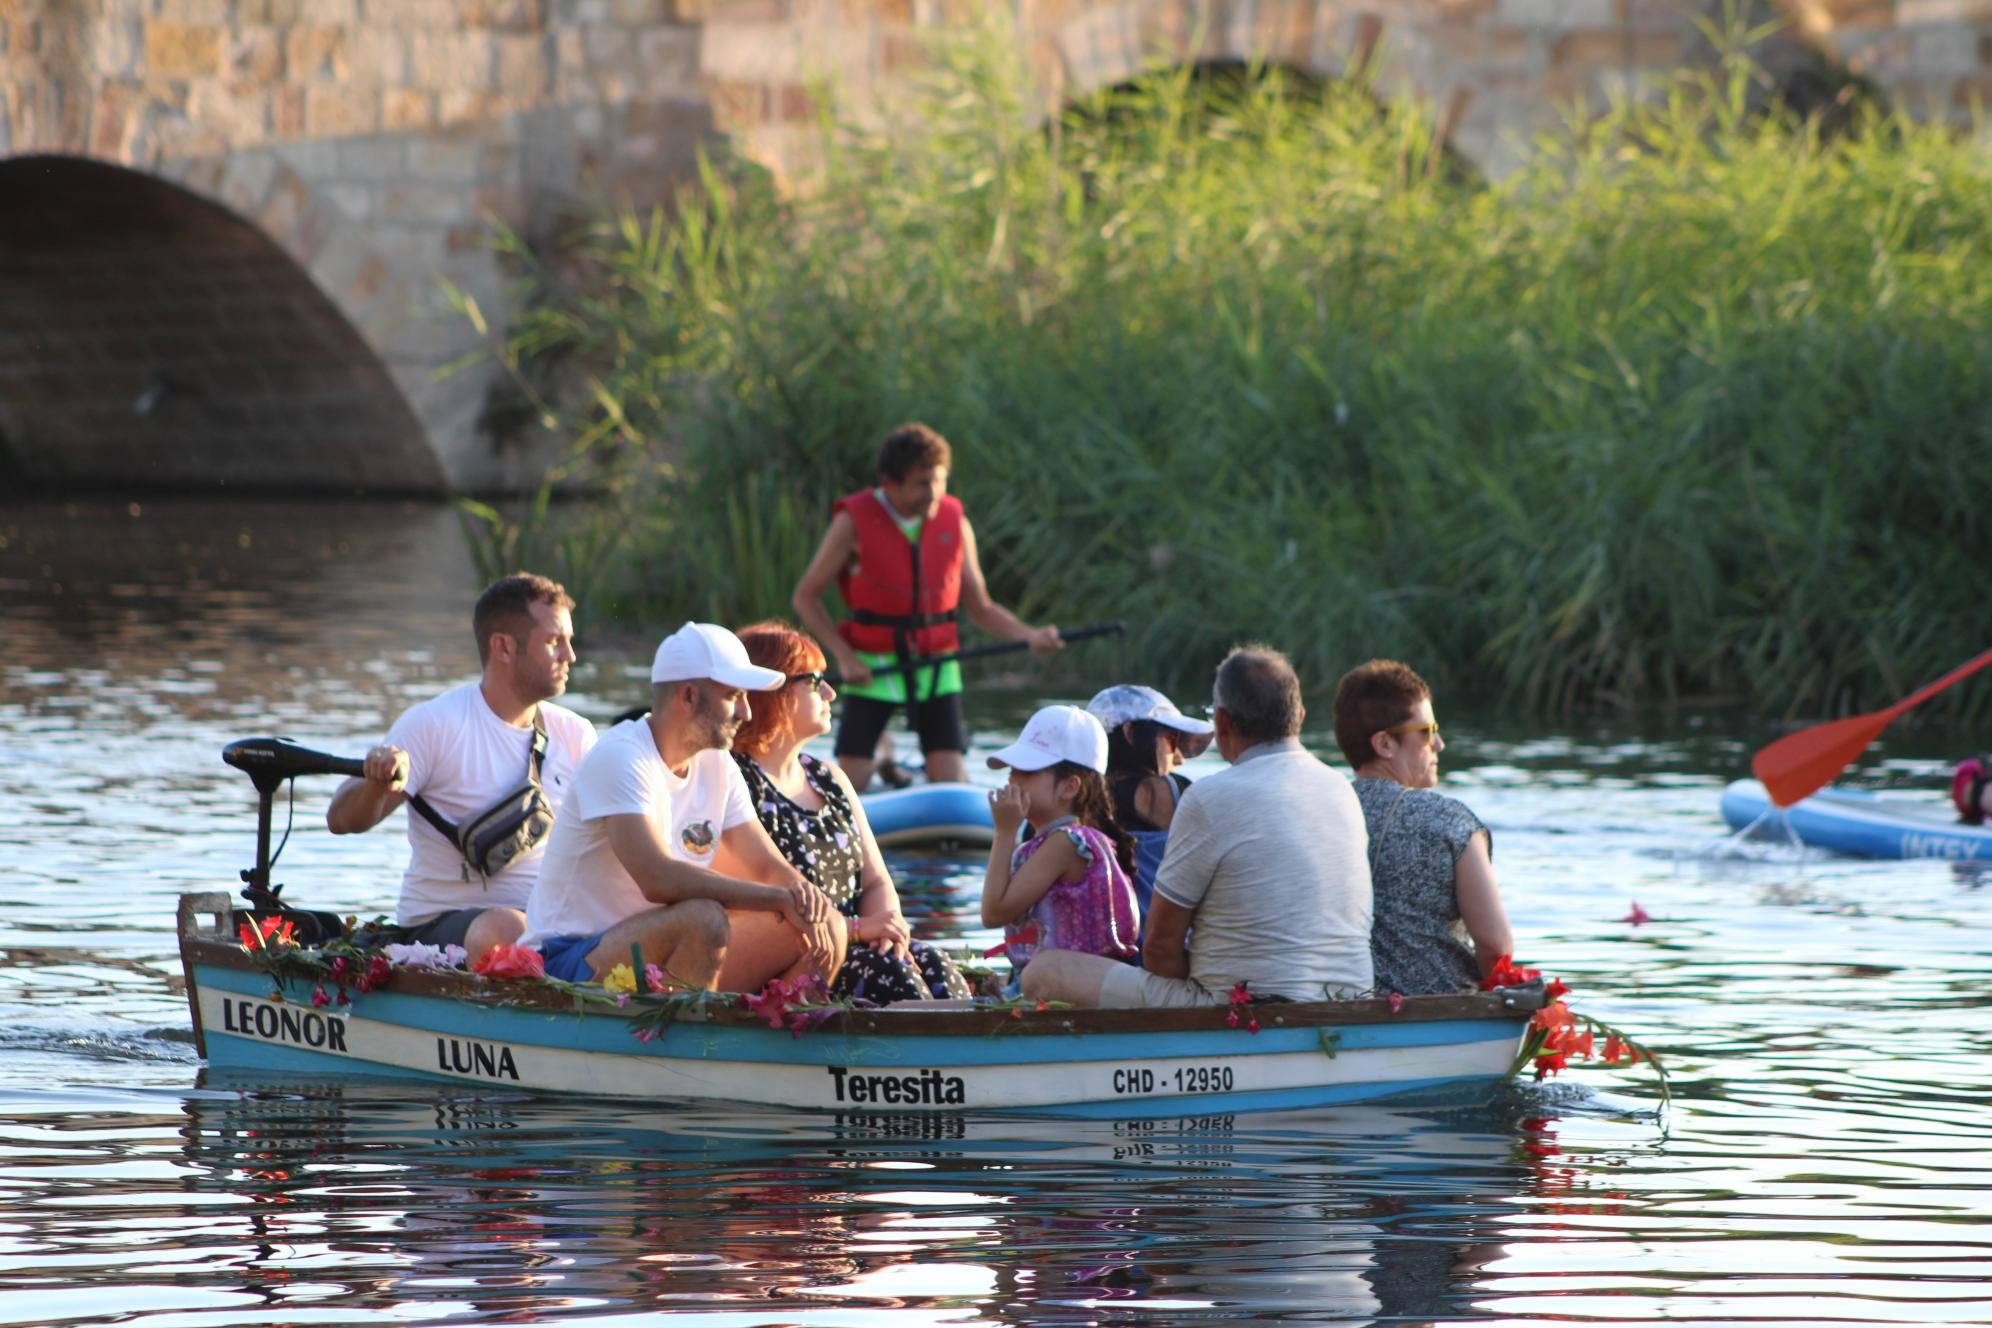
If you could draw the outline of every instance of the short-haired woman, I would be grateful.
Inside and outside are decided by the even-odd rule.
[[[1372,956],[1377,989],[1411,996],[1471,990],[1512,947],[1512,936],[1491,864],[1491,833],[1466,805],[1436,792],[1439,753],[1444,750],[1428,684],[1408,666],[1391,660],[1372,660],[1346,673],[1338,684],[1333,710],[1336,741],[1357,775],[1354,785],[1367,825],[1373,888]]]
[[[904,1000],[971,997],[972,990],[946,954],[912,939],[895,889],[855,792],[841,769],[801,752],[805,741],[830,732],[833,690],[825,676],[826,657],[813,639],[785,624],[765,621],[738,633],[753,663],[785,673],[789,681],[774,692],[754,694],[752,716],[734,737],[734,755],[748,784],[760,820],[789,863],[826,894],[850,922],[847,958],[831,983],[833,996],[863,998],[881,1004]]]

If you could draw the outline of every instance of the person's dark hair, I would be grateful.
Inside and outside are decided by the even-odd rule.
[[[1251,644],[1234,647],[1217,668],[1213,701],[1228,714],[1231,727],[1240,739],[1253,744],[1297,736],[1306,715],[1297,675],[1284,654],[1265,645]]]
[[[1161,773],[1156,756],[1157,739],[1164,731],[1164,727],[1152,720],[1132,720],[1108,729],[1107,776],[1110,782],[1117,776],[1140,775],[1157,775]]]
[[[1338,683],[1333,706],[1334,728],[1337,744],[1352,768],[1359,768],[1377,758],[1371,740],[1375,734],[1408,722],[1416,706],[1432,694],[1426,681],[1406,665],[1393,660],[1373,659],[1348,671]]]
[[[1073,813],[1081,823],[1101,831],[1113,842],[1116,856],[1123,870],[1131,879],[1135,871],[1133,840],[1121,826],[1116,816],[1105,778],[1100,772],[1074,762],[1060,761],[1052,767],[1056,780],[1061,781],[1067,777],[1075,777],[1079,783],[1079,790],[1073,805]]]
[[[882,442],[877,456],[876,471],[879,478],[888,482],[899,482],[914,470],[930,466],[947,467],[951,465],[951,446],[939,433],[924,424],[907,423],[891,431]]]
[[[472,624],[481,665],[488,662],[491,635],[502,630],[522,648],[533,629],[531,605],[544,602],[556,610],[573,610],[575,602],[559,583],[540,575],[520,572],[500,579],[485,589],[474,607]]]

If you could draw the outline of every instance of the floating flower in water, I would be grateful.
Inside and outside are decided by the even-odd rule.
[[[500,944],[484,953],[473,966],[473,971],[488,978],[501,979],[540,978],[544,976],[544,959],[538,951],[528,946]]]
[[[1639,905],[1637,901],[1633,901],[1629,913],[1619,921],[1635,926],[1643,924],[1651,920],[1651,915]]]

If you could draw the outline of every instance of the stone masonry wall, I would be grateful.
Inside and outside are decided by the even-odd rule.
[[[490,368],[438,378],[436,370],[476,348],[480,337],[440,293],[447,280],[502,326],[507,295],[503,273],[483,242],[492,217],[543,240],[575,205],[657,202],[687,175],[701,146],[723,145],[766,162],[784,181],[806,187],[814,152],[815,89],[829,80],[853,113],[887,124],[927,62],[932,36],[998,19],[1030,64],[1043,110],[1159,62],[1265,58],[1333,77],[1375,58],[1386,94],[1429,98],[1455,151],[1494,177],[1512,169],[1569,104],[1640,93],[1666,71],[1710,54],[1696,21],[1721,12],[1720,0],[612,0],[0,0],[0,161],[37,153],[81,157],[132,169],[217,203],[265,234],[369,347],[435,453],[432,467],[404,466],[405,487],[498,487],[533,475],[537,459],[495,445],[477,426],[493,380]],[[1794,29],[1923,113],[1962,119],[1992,92],[1992,0],[1777,0]],[[30,470],[116,478],[132,457],[107,451],[99,465],[73,436],[35,424],[60,403],[8,404],[0,387],[5,443]],[[306,484],[378,471],[308,460],[325,441],[271,427],[266,442]],[[59,467],[44,464],[58,436],[75,454]]]

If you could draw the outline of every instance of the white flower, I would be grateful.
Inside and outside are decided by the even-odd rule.
[[[409,944],[391,944],[383,947],[383,951],[390,961],[399,967],[435,969],[460,967],[467,955],[463,947],[456,945],[440,947],[422,943]]]

